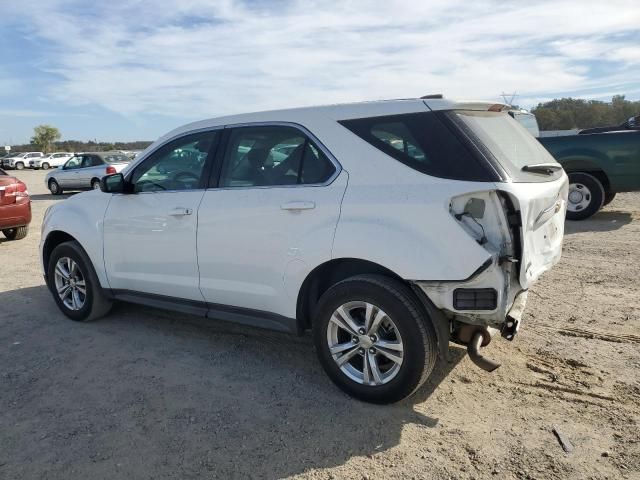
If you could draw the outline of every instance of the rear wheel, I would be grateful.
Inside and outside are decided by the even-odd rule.
[[[317,308],[313,326],[314,332],[314,341],[319,359],[327,374],[336,385],[347,393],[363,401],[384,404],[398,401],[410,395],[418,389],[434,368],[437,350],[436,336],[429,320],[412,292],[400,282],[390,278],[374,275],[361,275],[339,282],[328,290],[321,298]]]
[[[575,173],[569,173],[569,190],[567,208],[567,219],[572,220],[583,220],[593,215],[602,208],[605,197],[604,189],[600,181],[596,178],[588,173],[577,172]]]
[[[111,309],[111,302],[103,291],[91,262],[86,253],[75,240],[58,245],[51,254],[47,268],[47,284],[60,310],[69,318],[75,321],[90,321],[104,316]]]
[[[41,168],[44,170],[48,170],[50,167],[49,163],[45,162],[44,161],[41,165]]]
[[[51,179],[50,181],[49,179],[48,185],[49,189],[53,195],[59,195],[63,193],[63,191],[55,179]]]
[[[9,240],[18,240],[22,239],[26,237],[28,232],[28,226],[22,226],[18,227],[7,229],[2,230],[3,235]]]
[[[98,179],[93,179],[91,183],[91,188],[95,190],[99,190],[100,188],[100,180]]]

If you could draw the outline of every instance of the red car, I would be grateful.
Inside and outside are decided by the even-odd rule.
[[[8,240],[18,240],[23,238],[27,235],[28,227],[32,217],[31,210],[31,203],[26,184],[14,177],[7,174],[4,170],[0,169],[0,230]]]

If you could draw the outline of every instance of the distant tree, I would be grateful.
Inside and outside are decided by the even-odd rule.
[[[46,153],[50,152],[53,143],[61,138],[61,134],[57,128],[49,125],[44,124],[34,127],[34,135],[31,139],[31,143],[39,147],[42,151]]]
[[[627,101],[624,95],[615,95],[610,103],[600,101],[569,98],[555,99],[551,101],[538,104],[532,111],[536,116],[541,130],[550,130],[581,129],[600,126],[617,125],[622,123],[632,116],[640,114],[640,101]]]

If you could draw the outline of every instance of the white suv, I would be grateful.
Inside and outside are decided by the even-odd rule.
[[[72,153],[61,152],[57,152],[44,157],[34,159],[29,161],[29,167],[35,169],[41,169],[46,170],[50,168],[57,168],[64,165],[73,155]]]
[[[198,122],[178,128],[155,142],[121,173],[104,177],[100,190],[77,195],[48,209],[42,227],[41,258],[46,280],[58,306],[71,320],[90,321],[107,313],[114,300],[144,304],[298,334],[311,329],[319,358],[328,375],[339,387],[357,398],[378,403],[394,402],[413,393],[431,373],[438,354],[447,355],[449,340],[466,345],[472,360],[489,371],[499,366],[478,352],[497,332],[511,340],[518,330],[529,287],[561,257],[568,180],[560,166],[530,134],[506,113],[507,105],[476,102],[462,103],[439,99],[416,99],[306,108],[232,116]]]
[[[0,166],[7,169],[11,169],[22,170],[29,165],[29,161],[41,158],[45,155],[41,152],[24,152],[22,153],[17,153],[3,157],[2,161]]]

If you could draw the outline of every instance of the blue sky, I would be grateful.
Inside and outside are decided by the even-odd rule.
[[[64,139],[131,140],[156,138],[171,128],[190,121],[225,114],[296,106],[388,98],[403,98],[441,92],[450,98],[499,100],[501,92],[518,92],[516,103],[527,107],[560,96],[606,99],[617,93],[640,100],[640,1],[616,0],[593,2],[574,0],[537,1],[457,0],[401,1],[351,1],[123,0],[88,2],[84,0],[3,0],[0,6],[0,142],[25,143],[38,123],[50,123],[60,128]]]

